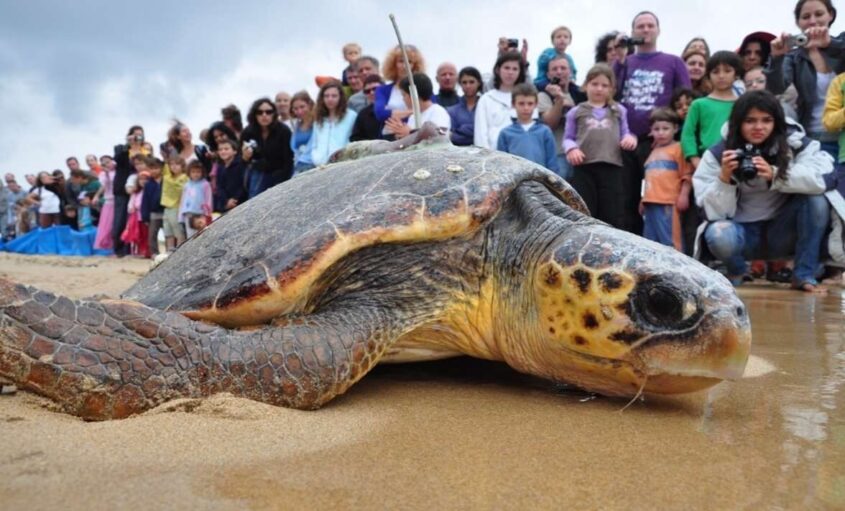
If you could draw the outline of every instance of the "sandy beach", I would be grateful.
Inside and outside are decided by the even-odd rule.
[[[752,289],[740,294],[749,305],[755,330],[754,367],[748,378],[696,394],[670,398],[648,398],[621,412],[627,401],[597,397],[517,374],[503,365],[466,359],[377,368],[343,396],[317,412],[292,411],[221,394],[204,400],[177,400],[125,421],[87,422],[52,410],[48,401],[26,391],[0,397],[0,509],[464,509],[834,509],[845,505],[845,418],[841,388],[845,381],[845,329],[841,321],[841,291],[823,298],[777,289]],[[138,259],[41,257],[0,254],[0,276],[77,298],[98,295],[116,296],[146,272],[150,262]]]

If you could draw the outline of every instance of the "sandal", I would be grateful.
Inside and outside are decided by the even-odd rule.
[[[827,289],[819,284],[815,279],[808,279],[802,281],[792,280],[791,284],[791,288],[797,290],[804,292],[811,293],[826,293]]]

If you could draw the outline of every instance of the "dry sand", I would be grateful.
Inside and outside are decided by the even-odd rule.
[[[200,400],[178,400],[128,420],[90,423],[51,410],[48,401],[26,392],[0,397],[0,509],[326,509],[349,508],[398,509],[741,509],[807,503],[805,495],[771,498],[783,484],[767,453],[781,450],[781,438],[763,433],[772,419],[745,406],[752,399],[763,403],[774,373],[762,370],[758,385],[724,384],[710,392],[672,399],[650,399],[619,413],[626,402],[589,396],[518,375],[500,364],[460,359],[429,364],[379,367],[345,395],[318,412],[305,412],[278,408],[226,395]],[[100,294],[115,296],[146,272],[149,262],[129,259],[31,257],[0,254],[0,275],[76,298]]]

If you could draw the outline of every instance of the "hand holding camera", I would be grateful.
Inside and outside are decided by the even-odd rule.
[[[721,180],[726,183],[735,184],[746,183],[758,177],[771,181],[774,176],[774,171],[770,164],[763,157],[759,148],[751,144],[747,144],[742,148],[724,151],[722,158],[722,165]]]
[[[247,140],[243,142],[242,151],[242,156],[243,160],[247,162],[251,160],[257,147],[257,142],[254,140]]]
[[[791,34],[785,33],[771,42],[771,56],[776,57],[782,56],[791,50],[796,48],[815,49],[826,48],[831,44],[831,39],[828,27],[810,27],[806,32],[797,34]]]

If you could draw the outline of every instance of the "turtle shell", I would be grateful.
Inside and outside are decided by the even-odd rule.
[[[512,191],[521,183],[530,180],[542,183],[573,209],[588,213],[584,203],[564,180],[530,161],[501,152],[447,145],[384,154],[314,169],[262,193],[216,221],[186,243],[125,293],[124,297],[159,309],[178,311],[193,319],[202,319],[230,327],[261,324],[277,316],[301,310],[316,279],[331,265],[356,250],[376,244],[441,240],[472,234],[495,217]]]

